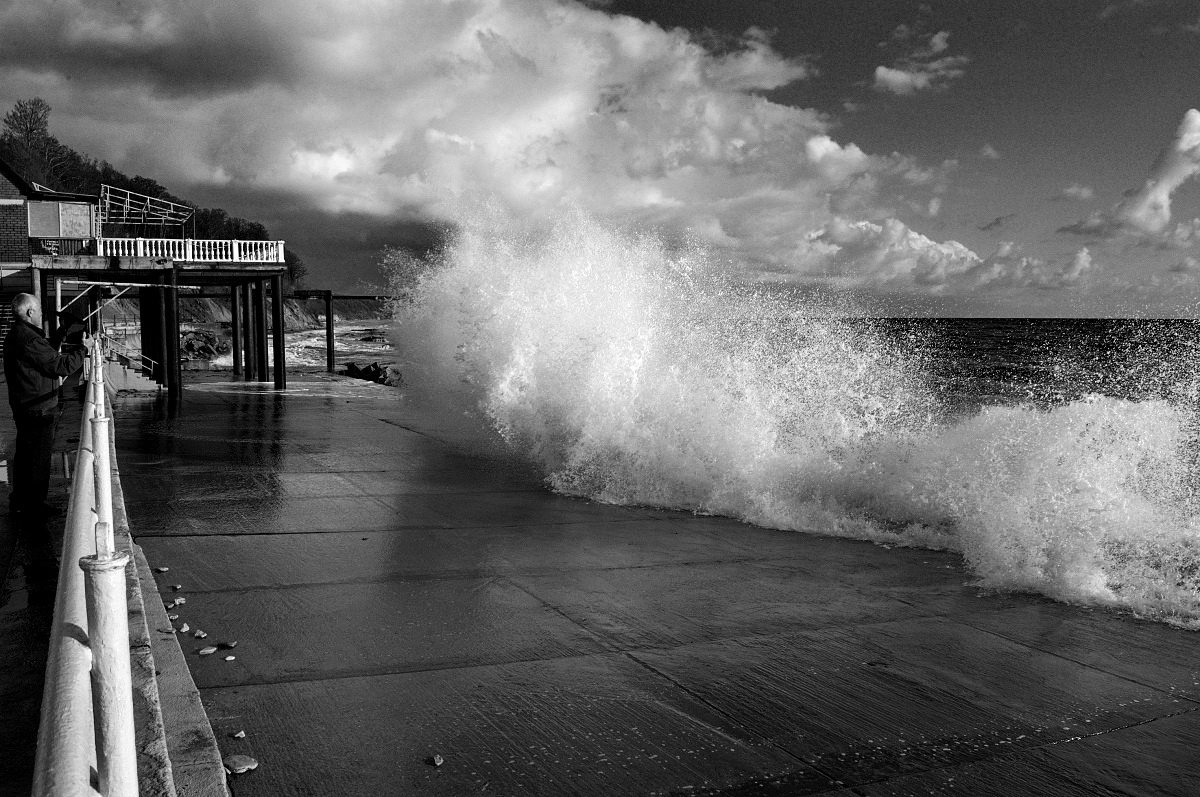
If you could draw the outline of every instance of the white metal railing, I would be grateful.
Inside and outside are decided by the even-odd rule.
[[[100,256],[113,257],[137,257],[160,258],[183,262],[284,263],[284,241],[133,238],[98,238],[97,251]]]
[[[114,549],[109,420],[107,416],[102,345],[96,340],[88,360],[89,374],[65,531],[41,709],[33,788],[33,797],[73,797],[99,794],[105,797],[137,797],[138,788],[125,572],[130,556]]]

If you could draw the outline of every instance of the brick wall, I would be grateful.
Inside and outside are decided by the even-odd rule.
[[[18,188],[8,179],[2,174],[0,174],[0,199],[20,199],[22,196]]]
[[[30,261],[30,254],[26,208],[24,204],[0,204],[0,262]]]

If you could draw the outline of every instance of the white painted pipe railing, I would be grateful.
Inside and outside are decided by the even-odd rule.
[[[138,789],[125,578],[129,555],[115,550],[112,519],[110,444],[101,345],[98,340],[90,353],[86,395],[65,531],[42,703],[33,786],[33,797],[71,797],[100,794],[104,797],[137,797]]]

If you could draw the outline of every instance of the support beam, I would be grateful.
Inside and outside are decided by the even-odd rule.
[[[334,374],[336,368],[333,305],[333,290],[324,291],[326,325],[327,371]]]
[[[233,375],[238,375],[242,374],[242,336],[240,326],[240,315],[241,307],[239,287],[235,285],[230,287],[229,296],[231,315],[231,346]]]
[[[169,313],[170,325],[169,331],[170,341],[170,354],[169,367],[173,374],[173,381],[176,397],[181,393],[182,385],[182,368],[180,360],[181,350],[181,333],[179,315],[179,294],[177,282],[177,269],[173,268],[171,272],[170,301]]]
[[[277,275],[272,278],[272,335],[274,364],[273,365],[274,387],[278,390],[286,389],[285,353],[284,346],[284,316],[283,283],[282,275]]]

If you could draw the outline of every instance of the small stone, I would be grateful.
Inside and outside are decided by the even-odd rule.
[[[235,641],[221,642],[217,643],[219,648],[224,649],[232,649],[237,647],[239,641],[233,640]]]
[[[162,566],[154,568],[155,572],[162,573],[168,572],[170,568],[163,566]]]
[[[237,739],[245,738],[246,735],[244,730],[239,730],[238,732],[231,734],[231,738],[239,738]]]
[[[170,621],[175,621],[179,619],[179,615],[177,614],[171,614],[167,616]]]
[[[218,649],[214,646],[207,646],[202,648],[197,651],[199,655],[204,656],[214,654]]]
[[[228,662],[233,661],[237,658],[233,655],[229,655],[224,657],[224,661]]]
[[[255,770],[258,766],[258,761],[252,757],[240,754],[235,754],[223,758],[223,764],[228,774],[242,774],[248,771]]]
[[[178,584],[173,584],[175,585],[171,585],[171,589],[176,592],[182,590],[182,585]]]
[[[207,633],[201,630],[196,630],[194,634],[193,633],[194,638],[199,639],[205,639],[208,635]]]
[[[444,761],[443,757],[438,754],[434,754],[434,755],[426,759],[426,763],[430,765],[435,767],[439,767],[443,765]]]
[[[187,633],[190,629],[189,624],[185,622],[179,629],[179,633]]]
[[[177,605],[177,601],[173,601],[168,602],[164,603],[164,607],[168,610],[173,609]]]
[[[174,603],[177,605],[182,605],[186,603],[187,601],[185,597],[179,597],[175,599]]]

